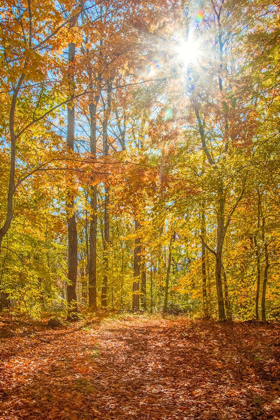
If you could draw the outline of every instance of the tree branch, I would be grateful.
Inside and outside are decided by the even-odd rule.
[[[199,236],[201,239],[204,245],[212,254],[216,256],[217,255],[216,251],[215,251],[211,248],[206,243],[204,240],[204,239],[200,234]]]

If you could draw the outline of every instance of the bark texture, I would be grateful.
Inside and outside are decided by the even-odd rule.
[[[74,210],[74,199],[70,193],[68,193],[67,206],[67,215],[68,237],[68,278],[69,282],[67,286],[68,320],[73,321],[77,320],[78,318],[76,287],[77,280],[78,258],[78,246],[77,231],[76,218]],[[67,111],[67,144],[70,149],[74,151],[74,140],[75,118],[75,107],[73,102],[70,102]],[[68,49],[69,73],[69,80],[70,88],[73,92],[74,86],[74,72],[75,44],[70,42]]]

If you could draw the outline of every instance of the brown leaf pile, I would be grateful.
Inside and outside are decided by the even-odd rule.
[[[14,420],[19,419],[96,419],[100,420],[107,419],[218,419],[280,419],[280,368],[279,364],[280,344],[280,327],[276,325],[250,324],[243,323],[223,324],[182,319],[157,319],[127,317],[121,320],[105,321],[100,325],[85,326],[79,325],[67,329],[53,330],[38,328],[31,331],[18,330],[13,336],[1,339],[0,386],[0,419]]]

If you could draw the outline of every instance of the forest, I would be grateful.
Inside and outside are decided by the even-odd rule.
[[[279,252],[279,24],[278,7],[265,1],[151,2],[44,1],[43,3],[5,1],[1,9],[1,172],[0,233],[1,255],[1,304],[39,319],[44,311],[68,311],[68,318],[77,318],[78,306],[92,310],[184,312],[195,316],[225,319],[263,319],[280,317]]]
[[[279,345],[280,297],[280,113],[280,8],[275,0],[3,0],[0,6],[0,323],[4,356],[22,362],[11,367],[11,361],[5,366],[10,371],[5,380],[3,419],[108,419],[112,418],[137,419],[231,419],[277,419],[280,400],[274,398],[280,388],[277,363],[271,349]],[[185,348],[199,371],[202,348],[214,358],[205,371],[222,368],[229,361],[240,377],[250,367],[257,370],[248,374],[248,383],[253,385],[258,369],[266,373],[267,391],[254,397],[248,394],[248,405],[239,402],[248,390],[227,394],[238,411],[213,410],[213,405],[201,413],[197,404],[187,410],[181,401],[173,413],[169,400],[161,406],[151,398],[163,376],[155,375],[147,397],[132,397],[134,408],[118,409],[111,396],[98,408],[87,401],[95,388],[88,377],[76,377],[49,410],[50,389],[46,390],[38,407],[31,406],[37,386],[32,386],[19,407],[9,399],[12,385],[7,385],[13,376],[18,390],[37,367],[43,377],[45,373],[42,358],[55,357],[56,362],[79,353],[81,374],[88,374],[95,362],[100,375],[109,375],[107,386],[101,381],[97,390],[99,401],[104,400],[109,390],[116,393],[110,373],[116,359],[116,381],[121,382],[121,369],[129,369],[129,360],[122,361],[127,346],[132,346],[131,363],[144,371],[155,353],[152,371],[165,363],[174,364],[169,377],[180,377],[181,346]],[[99,339],[104,353],[96,347],[89,366],[86,352]],[[214,388],[214,382],[196,395],[200,398]],[[60,409],[63,400],[72,404],[72,411]],[[129,395],[126,384],[118,401]],[[223,360],[222,346],[232,359]],[[159,351],[159,342],[171,345]],[[81,405],[83,399],[83,415],[74,404]],[[37,345],[43,349],[32,358]],[[234,347],[231,335],[241,346]],[[109,353],[109,341],[115,353]],[[188,389],[194,399],[196,394]]]

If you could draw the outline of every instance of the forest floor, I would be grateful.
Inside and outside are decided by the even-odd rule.
[[[67,328],[56,329],[19,323],[2,323],[0,374],[0,419],[67,419],[71,420],[86,419],[151,419],[280,419],[280,324],[243,323],[221,324],[213,322],[193,321],[182,318],[166,319],[125,316],[120,319],[104,320],[87,324],[82,322]]]

